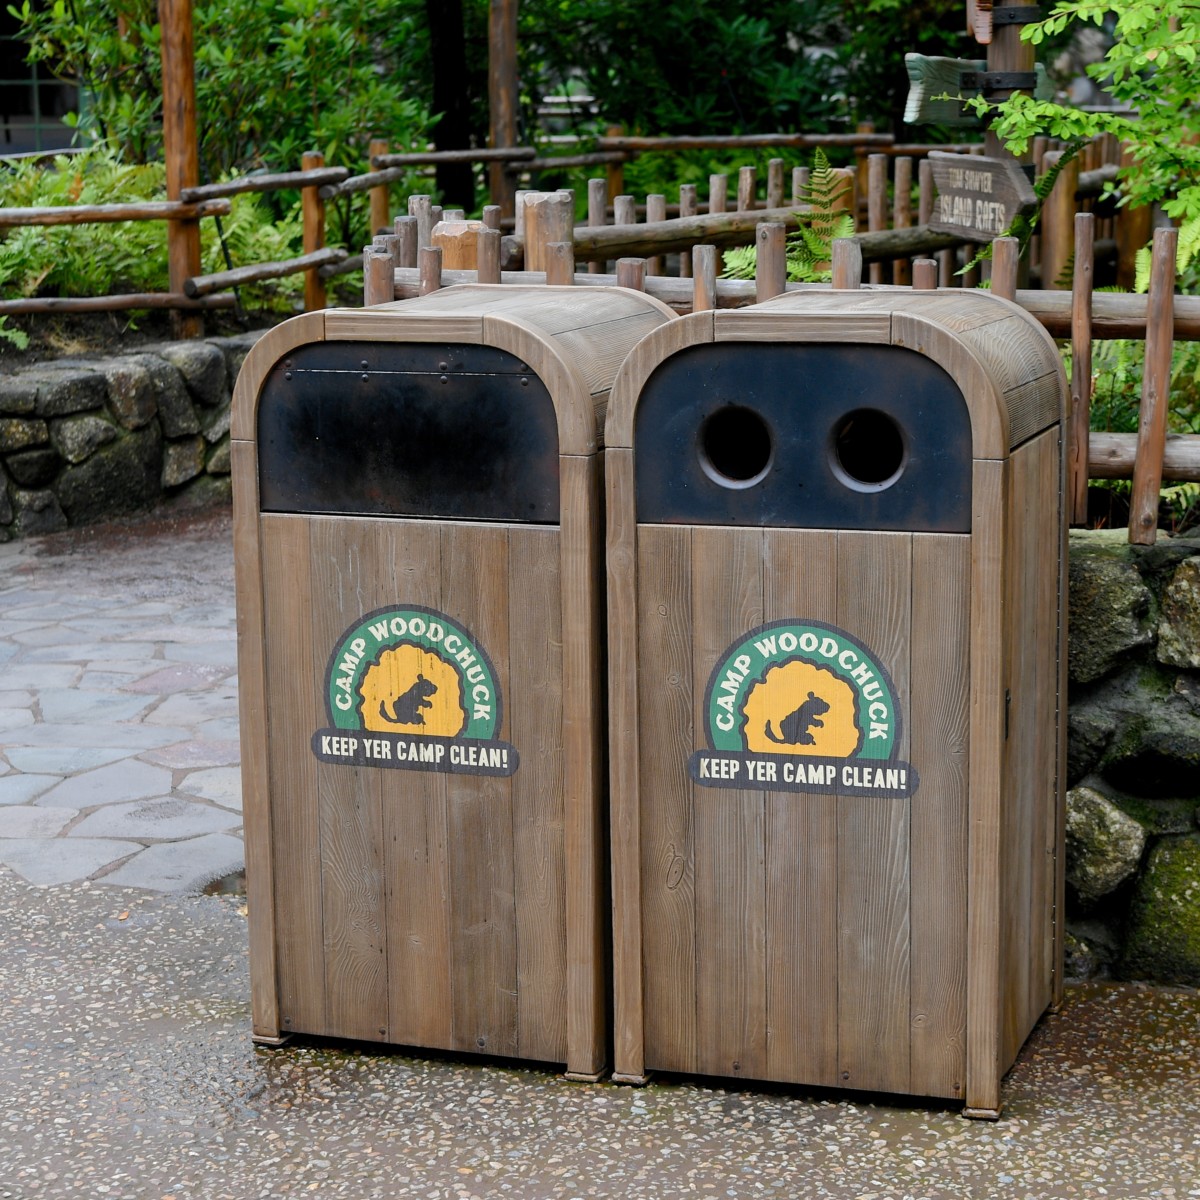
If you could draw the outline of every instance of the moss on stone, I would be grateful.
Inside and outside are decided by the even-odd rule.
[[[1136,890],[1131,910],[1120,971],[1125,978],[1200,987],[1200,836],[1193,835],[1164,839],[1153,849]]]

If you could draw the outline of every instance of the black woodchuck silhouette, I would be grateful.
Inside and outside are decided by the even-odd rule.
[[[787,715],[778,723],[781,736],[777,736],[772,732],[771,721],[766,722],[765,733],[769,740],[782,745],[815,745],[815,737],[808,731],[812,728],[823,728],[823,723],[818,717],[829,711],[830,705],[810,690],[807,699],[796,709]]]
[[[392,702],[392,711],[388,713],[386,700],[380,703],[380,716],[390,723],[405,725],[424,725],[424,713],[420,710],[431,708],[432,704],[428,698],[437,692],[437,686],[419,673],[417,679],[407,691]]]

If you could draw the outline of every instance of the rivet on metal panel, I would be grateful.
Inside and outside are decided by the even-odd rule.
[[[439,377],[440,384],[448,384],[448,376],[444,374]]]
[[[522,386],[526,387],[529,386],[529,378],[526,376],[522,377],[520,381]]]

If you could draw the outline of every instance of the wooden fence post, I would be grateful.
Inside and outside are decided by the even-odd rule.
[[[526,270],[547,271],[548,252],[548,244],[559,242],[573,242],[574,209],[572,200],[566,195],[556,192],[528,192],[524,198],[524,262]]]
[[[862,266],[862,252],[857,242],[850,238],[838,238],[832,242],[832,285],[834,289],[857,289],[861,288]]]
[[[325,238],[325,206],[319,195],[319,186],[309,186],[301,189],[303,236],[303,250],[306,255],[323,247]],[[327,300],[325,283],[316,267],[305,270],[304,285],[304,311],[313,311],[325,308]],[[324,166],[324,156],[317,152],[307,152],[302,157],[302,170],[312,170]]]
[[[649,194],[646,198],[646,222],[658,222],[666,219],[666,198],[664,194]],[[653,256],[647,260],[646,276],[660,276],[664,274],[664,264],[665,260],[663,256]]]
[[[178,201],[183,189],[199,186],[199,173],[194,76],[193,0],[159,0],[158,10],[161,33],[161,59],[163,86],[163,142],[168,200]],[[169,290],[174,293],[184,293],[184,281],[201,273],[200,229],[198,219],[173,220],[168,223],[168,256]],[[202,315],[195,313],[172,312],[172,321],[178,336],[186,338],[201,337],[204,329]]]
[[[517,113],[519,98],[517,61],[518,0],[489,0],[489,79],[488,88],[490,131],[489,144],[494,148],[511,147],[517,145]],[[492,203],[500,205],[504,216],[514,216],[517,182],[504,161],[489,164],[489,189]]]
[[[877,153],[868,155],[868,232],[874,232],[887,228],[887,185],[888,159],[886,155]],[[873,284],[880,284],[884,282],[884,270],[882,262],[872,262],[869,267],[869,281]]]
[[[607,180],[600,178],[588,179],[587,189],[588,203],[588,227],[605,226],[608,202],[608,189]],[[588,262],[587,272],[594,274],[603,272],[605,264],[600,262]]]
[[[1049,195],[1044,204],[1041,223],[1042,236],[1041,251],[1041,285],[1043,290],[1063,290],[1064,286],[1060,281],[1067,269],[1073,252],[1074,218],[1076,207],[1075,194],[1078,186],[1079,164],[1076,157],[1062,168]],[[1043,162],[1047,172],[1061,161],[1063,151],[1046,152]]]
[[[712,245],[696,245],[693,250],[693,311],[705,311],[717,308],[716,280],[719,251]]]
[[[1002,237],[992,240],[992,294],[1014,302],[1017,288],[1018,264],[1020,244],[1019,239],[1010,237]]]
[[[909,228],[912,226],[912,203],[913,159],[906,156],[896,157],[894,168],[893,229]],[[909,258],[901,258],[893,262],[893,283],[906,286],[911,280],[911,267]]]
[[[624,193],[624,181],[623,162],[612,161],[606,164],[607,192],[608,201],[610,204],[615,202],[616,197]],[[605,137],[620,137],[624,135],[624,127],[617,125],[606,127]]]
[[[1178,229],[1156,229],[1154,236],[1146,336],[1145,361],[1136,457],[1133,475],[1129,532],[1130,543],[1152,545],[1156,539],[1169,401],[1170,372],[1173,344],[1174,293],[1178,237]]]
[[[694,217],[698,212],[698,193],[696,184],[685,184],[680,186],[679,207],[679,214],[681,218]],[[692,274],[692,252],[684,250],[680,254],[679,259],[680,265],[679,272],[680,278],[689,278]]]
[[[1094,250],[1094,216],[1088,212],[1075,215],[1075,256],[1073,274],[1071,332],[1072,352],[1071,405],[1069,424],[1068,456],[1070,521],[1074,525],[1086,524],[1089,450],[1092,359],[1092,302]]]
[[[388,184],[384,183],[371,188],[369,194],[369,219],[372,234],[385,230],[391,225],[391,219]],[[386,155],[389,150],[388,141],[381,139],[371,139],[368,148],[368,170],[374,170],[369,161],[376,156]]]
[[[756,231],[756,302],[762,302],[784,292],[786,288],[787,269],[786,260],[786,226],[781,222],[765,222],[758,225]]]

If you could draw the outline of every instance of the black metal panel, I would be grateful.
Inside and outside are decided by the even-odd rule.
[[[693,347],[669,358],[649,378],[639,401],[634,434],[637,518],[640,522],[901,531],[967,532],[971,524],[972,439],[968,408],[956,384],[940,366],[910,350],[878,345],[725,343]],[[853,413],[867,414],[848,431],[869,434],[868,457],[873,450],[874,427],[879,425],[895,445],[895,470],[865,481],[838,434]]]
[[[258,407],[258,447],[261,509],[289,513],[330,513],[552,523],[560,521],[557,423],[552,400],[543,382],[513,355],[491,347],[371,342],[319,342],[300,347],[276,365],[265,382]]]

